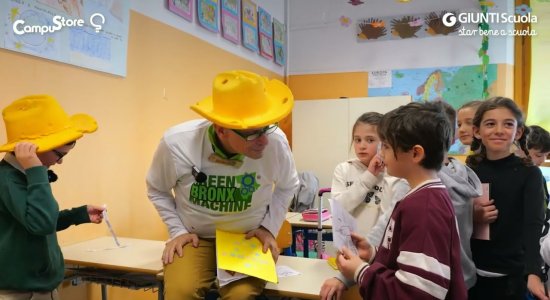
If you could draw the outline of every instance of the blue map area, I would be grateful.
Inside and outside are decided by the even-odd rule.
[[[392,70],[392,82],[391,87],[385,88],[368,88],[368,97],[384,96],[411,95],[414,101],[426,101],[443,100],[447,102],[456,109],[469,101],[482,99],[483,85],[483,81],[481,65],[468,66],[396,70]],[[497,64],[489,64],[487,76],[489,91],[496,80],[497,72]],[[463,154],[467,148],[458,142],[451,147],[450,152],[454,154]]]

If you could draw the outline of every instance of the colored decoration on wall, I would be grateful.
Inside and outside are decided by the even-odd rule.
[[[270,249],[265,253],[262,252],[262,245],[257,238],[245,239],[246,234],[224,232],[216,229],[216,247],[217,265],[220,269],[237,272],[269,281],[274,283],[278,283],[278,279],[275,264]]]
[[[218,32],[219,5],[218,0],[198,0],[197,5],[197,9],[198,23],[204,28],[210,31],[214,32]]]
[[[352,21],[350,17],[345,16],[341,16],[339,19],[340,25],[344,27],[349,27],[351,25]]]
[[[286,42],[285,25],[277,20],[276,18],[273,18],[273,28],[274,36],[273,34],[274,52],[274,62],[282,66],[286,65]]]
[[[458,32],[462,25],[459,21],[452,26],[445,26],[442,20],[443,16],[449,12],[443,11],[440,12],[431,12],[427,14],[409,15],[390,17],[373,17],[365,19],[359,19],[357,22],[357,41],[360,42],[384,40],[399,40],[411,38],[419,38],[437,36],[458,35]],[[451,12],[456,15],[456,12]],[[391,32],[391,35],[386,33]]]
[[[479,100],[484,87],[480,83],[483,79],[484,74],[481,65],[473,65],[469,66],[450,67],[434,68],[404,69],[391,71],[391,87],[377,88],[368,88],[368,96],[384,96],[411,95],[414,101],[431,101],[443,99],[456,109],[465,103],[472,100]],[[497,64],[489,64],[487,67],[487,75],[488,89],[491,90],[496,83],[497,75]],[[457,142],[451,148],[450,152],[456,154],[464,153],[464,146]]]
[[[365,3],[364,2],[360,0],[349,0],[348,3],[354,6],[360,5]]]
[[[524,4],[523,4],[515,7],[515,13],[519,15],[523,16],[527,15],[532,12],[532,10],[528,5]]]
[[[478,55],[481,59],[482,76],[483,88],[481,95],[482,99],[486,99],[489,95],[488,88],[488,68],[490,59],[488,54],[489,40],[489,35],[483,35],[482,39],[481,46],[478,52]],[[482,22],[478,25],[479,29],[488,32],[489,28],[489,24],[487,22],[487,18],[482,18]],[[488,13],[488,6],[481,4],[481,11],[486,17]]]
[[[493,7],[494,6],[494,2],[490,1],[480,1],[479,4],[481,5],[485,5],[489,7]]]
[[[236,44],[240,44],[240,21],[239,17],[240,5],[240,0],[221,0],[221,19],[222,37]]]
[[[363,20],[359,20],[358,25],[359,31],[357,35],[358,41],[373,40],[386,37],[387,31],[385,27],[385,22],[380,19],[372,18]]]
[[[258,7],[258,18],[259,36],[260,54],[264,57],[271,59],[273,58],[273,31],[272,20],[271,16],[267,11],[260,7]]]
[[[414,37],[419,37],[415,34],[422,28],[423,21],[419,18],[415,18],[411,16],[405,16],[399,19],[393,19],[391,22],[391,32],[393,36],[400,37],[402,39]]]
[[[242,31],[243,46],[252,51],[258,52],[258,43],[257,4],[250,0],[242,0],[242,6],[241,4],[242,11],[241,15],[242,19]]]
[[[168,9],[178,15],[191,22],[193,19],[193,6],[194,0],[167,0],[168,2]]]
[[[443,17],[449,12],[447,11],[443,11],[439,13],[432,12],[425,16],[424,21],[427,28],[425,29],[428,34],[432,36],[441,35],[448,35],[457,34],[462,24],[458,21],[452,26],[446,26],[443,21]],[[451,13],[456,16],[459,13],[455,12],[450,12]]]

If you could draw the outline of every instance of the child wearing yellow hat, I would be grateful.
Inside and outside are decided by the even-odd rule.
[[[50,182],[57,178],[51,171],[48,175],[49,167],[62,162],[64,157],[71,151],[77,140],[85,133],[92,133],[98,128],[95,120],[90,116],[83,114],[68,116],[54,98],[46,95],[33,95],[16,100],[4,109],[2,113],[7,132],[8,142],[0,147],[0,152],[7,152],[0,164],[0,251],[0,299],[59,299],[56,288],[64,278],[64,260],[57,240],[56,231],[62,230],[74,225],[91,222],[101,223],[103,208],[98,206],[86,205],[68,210],[60,210],[57,202],[52,193]]]

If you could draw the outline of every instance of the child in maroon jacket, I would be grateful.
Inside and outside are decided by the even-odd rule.
[[[389,175],[406,179],[411,187],[411,191],[397,204],[386,227],[385,234],[377,250],[369,244],[365,239],[353,234],[354,241],[359,251],[359,256],[353,254],[350,250],[343,248],[337,260],[340,271],[349,279],[354,279],[360,286],[360,292],[363,299],[467,299],[467,293],[462,273],[460,257],[460,241],[453,207],[445,186],[441,182],[436,173],[441,168],[445,151],[450,141],[451,126],[445,114],[438,105],[431,103],[411,103],[393,110],[384,116],[378,130],[383,143],[381,153]]]

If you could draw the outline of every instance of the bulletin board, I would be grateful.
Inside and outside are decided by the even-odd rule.
[[[117,75],[126,76],[126,66],[129,20],[129,0],[81,1],[33,0],[2,0],[0,4],[0,47],[14,51]],[[51,29],[58,26],[53,18],[61,18],[74,20],[79,19],[83,20],[83,26],[64,26],[57,30]],[[31,30],[33,26],[49,30],[40,32]],[[101,13],[101,17],[96,15]]]

